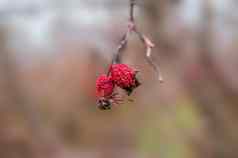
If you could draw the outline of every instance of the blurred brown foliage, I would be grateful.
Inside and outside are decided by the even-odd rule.
[[[134,102],[126,102],[110,111],[104,112],[98,110],[95,105],[95,80],[97,75],[104,72],[110,61],[112,54],[123,29],[126,25],[126,17],[119,15],[112,16],[111,20],[101,28],[96,28],[95,24],[85,32],[79,28],[79,34],[75,33],[74,27],[67,28],[64,20],[56,19],[56,26],[52,28],[53,35],[57,54],[47,56],[45,60],[38,58],[36,54],[44,54],[45,49],[32,50],[26,46],[25,51],[30,51],[33,55],[34,60],[30,58],[22,60],[27,66],[18,61],[22,51],[13,49],[8,37],[12,34],[11,29],[2,24],[0,28],[0,136],[0,158],[35,158],[47,157],[51,158],[98,157],[108,158],[125,157],[166,157],[170,158],[189,157],[223,158],[238,158],[238,153],[236,149],[238,145],[238,125],[237,121],[238,111],[238,77],[236,73],[237,59],[237,34],[235,29],[237,25],[229,16],[218,15],[214,6],[216,2],[204,0],[200,2],[200,18],[198,24],[190,26],[183,22],[182,18],[178,16],[178,8],[184,5],[184,1],[176,0],[165,1],[161,0],[147,0],[138,2],[138,12],[137,19],[141,28],[153,38],[157,46],[152,57],[160,64],[165,80],[164,84],[159,84],[152,69],[145,61],[144,49],[140,42],[132,38],[131,43],[123,57],[123,61],[141,70],[140,78],[143,84],[133,95]],[[100,47],[96,44],[100,42],[92,32],[91,28],[103,33],[107,39],[101,43],[110,47]],[[125,8],[120,11],[124,12],[127,3],[111,2],[108,6],[109,14],[116,8]],[[25,40],[24,35],[15,40],[20,42]],[[226,37],[228,31],[232,36]],[[125,24],[120,23],[124,18]],[[235,14],[237,10],[230,10]],[[28,57],[24,53],[23,58]]]

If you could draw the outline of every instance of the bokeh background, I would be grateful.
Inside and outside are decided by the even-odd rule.
[[[137,0],[136,18],[139,29],[149,36],[156,44],[153,54],[153,58],[160,66],[165,81],[162,85],[157,81],[155,73],[145,60],[145,51],[139,40],[132,35],[128,49],[124,52],[122,61],[140,70],[140,79],[143,84],[130,97],[134,102],[127,101],[109,111],[101,111],[96,108],[95,101],[95,79],[100,74],[105,73],[122,35],[126,31],[128,16],[128,0],[0,0],[0,158],[123,158],[238,158],[238,54],[238,10],[238,2],[234,0]]]

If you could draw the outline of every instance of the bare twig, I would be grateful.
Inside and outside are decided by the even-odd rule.
[[[135,4],[135,0],[130,0],[130,21],[134,21],[134,9],[136,2]]]
[[[160,72],[160,68],[159,67],[153,60],[151,56],[152,52],[152,50],[155,46],[155,45],[148,37],[144,35],[136,29],[134,31],[138,36],[139,38],[145,46],[146,50],[146,57],[147,61],[153,68],[157,73],[158,75],[158,80],[161,82],[163,82],[163,78]]]
[[[128,38],[131,32],[134,32],[142,42],[144,45],[146,49],[146,57],[147,61],[153,68],[157,73],[158,74],[158,78],[160,82],[163,82],[163,79],[161,74],[160,73],[160,69],[158,65],[151,59],[152,50],[155,46],[155,44],[146,36],[138,30],[135,22],[134,13],[136,3],[135,0],[130,0],[130,16],[127,30],[120,41],[117,51],[112,60],[112,64],[116,63],[120,63],[120,57],[121,53],[126,47],[128,42]],[[109,67],[108,76],[110,73],[110,69]]]

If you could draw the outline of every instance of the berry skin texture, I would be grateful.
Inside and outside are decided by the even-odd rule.
[[[102,74],[104,75],[101,75],[97,78],[96,83],[96,93],[97,97],[107,97],[112,95],[114,88],[115,87],[111,76],[109,76]]]
[[[114,83],[114,84],[123,89],[126,90],[128,95],[130,95],[136,87],[137,88],[140,84],[136,77],[137,71],[136,71],[128,66],[129,65],[123,64],[112,64],[110,68],[110,72],[112,79]]]

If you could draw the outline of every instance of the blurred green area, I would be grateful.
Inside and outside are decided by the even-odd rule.
[[[200,119],[200,117],[195,108],[193,103],[189,103],[183,101],[179,101],[174,109],[166,107],[165,110],[152,112],[148,113],[148,118],[143,124],[143,128],[139,129],[138,137],[139,141],[139,151],[145,154],[146,153],[150,155],[146,155],[150,157],[154,155],[159,155],[159,157],[174,157],[178,158],[187,157],[194,157],[194,153],[192,151],[191,142],[188,141],[188,137],[192,134],[193,131],[198,131],[201,126]]]

